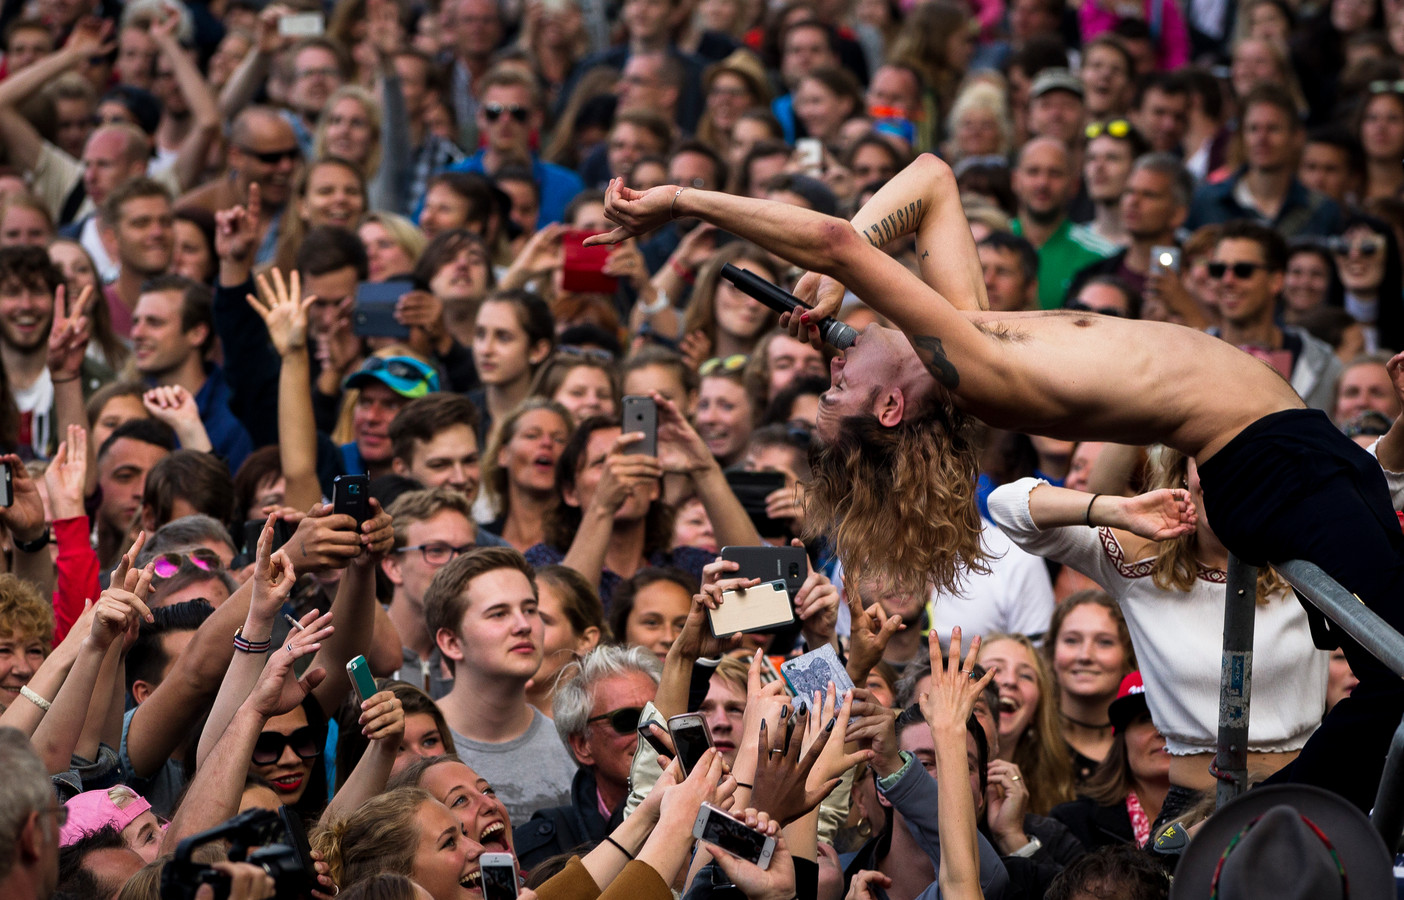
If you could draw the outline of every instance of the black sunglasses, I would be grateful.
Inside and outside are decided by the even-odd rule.
[[[1263,264],[1243,261],[1230,264],[1222,262],[1209,262],[1206,267],[1207,272],[1212,279],[1222,280],[1227,273],[1231,271],[1236,280],[1245,280],[1251,278],[1257,271],[1268,268]]]
[[[599,721],[607,721],[611,729],[620,736],[636,732],[643,710],[635,707],[619,709],[587,719],[587,725]]]
[[[287,149],[270,151],[258,151],[243,146],[239,147],[240,151],[249,156],[254,158],[267,165],[276,165],[286,160],[297,161],[301,156],[301,149],[296,145]]]
[[[285,735],[279,732],[265,731],[259,735],[252,756],[252,762],[256,765],[265,766],[274,764],[280,759],[285,748],[290,746],[300,759],[309,760],[317,758],[320,754],[320,736],[317,730],[309,725],[296,730],[290,734]]]
[[[489,122],[496,122],[504,112],[510,115],[515,122],[526,123],[531,111],[526,107],[513,104],[508,105],[493,103],[484,105],[484,115]]]
[[[1127,313],[1120,309],[1113,307],[1094,307],[1078,300],[1069,301],[1064,308],[1071,311],[1077,311],[1086,312],[1116,317],[1127,317]]]

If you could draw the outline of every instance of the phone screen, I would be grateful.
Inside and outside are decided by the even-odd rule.
[[[512,900],[518,896],[515,871],[511,865],[495,865],[481,865],[482,889],[485,900]]]
[[[754,863],[758,863],[762,855],[767,838],[764,834],[716,810],[709,810],[709,815],[702,832],[701,839],[717,846],[730,853]]]
[[[685,774],[689,773],[711,744],[705,721],[699,716],[690,716],[677,722],[669,721],[669,728],[677,753],[677,757]]]

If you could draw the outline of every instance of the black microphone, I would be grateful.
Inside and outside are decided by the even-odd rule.
[[[753,273],[729,264],[722,266],[721,275],[732,283],[735,287],[778,313],[807,311],[811,309],[792,295]],[[836,349],[845,349],[852,345],[859,333],[850,326],[830,316],[816,323],[822,339]]]

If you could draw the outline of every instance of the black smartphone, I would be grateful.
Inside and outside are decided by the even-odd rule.
[[[801,547],[779,546],[727,546],[720,549],[723,560],[738,562],[740,568],[729,577],[756,578],[763,582],[784,581],[786,590],[792,601],[808,576],[808,562],[805,549]]]
[[[640,724],[637,729],[640,738],[647,742],[657,753],[672,758],[674,751],[670,748],[658,737],[652,732],[651,725],[656,724],[654,721],[647,721]]]
[[[370,518],[369,476],[363,475],[342,475],[334,477],[333,486],[333,513],[339,515],[350,515],[355,519],[358,526]]]
[[[737,857],[748,861],[763,869],[768,869],[773,855],[776,843],[775,839],[766,835],[708,803],[702,803],[694,823],[693,834],[697,839],[708,842]]]
[[[395,279],[383,282],[363,283],[358,287],[353,310],[353,332],[359,337],[383,337],[406,341],[410,336],[410,328],[398,322],[393,315],[401,297],[415,289],[413,282],[407,279]]]
[[[748,471],[737,469],[728,469],[725,474],[728,484],[762,537],[769,538],[788,535],[791,519],[771,519],[766,512],[766,498],[775,491],[786,486],[785,477],[782,473],[773,471]]]
[[[702,715],[694,713],[688,713],[668,718],[668,728],[677,752],[676,757],[685,775],[689,773],[707,749],[712,746],[710,732]]]
[[[8,463],[0,463],[0,507],[7,508],[13,505],[13,473],[11,467]]]
[[[624,448],[627,453],[657,457],[657,405],[651,396],[629,395],[623,397],[622,406],[623,413],[622,426],[624,433],[642,432],[645,436],[642,440],[631,443]]]

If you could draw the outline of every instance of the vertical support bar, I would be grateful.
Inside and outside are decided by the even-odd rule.
[[[1252,673],[1253,635],[1255,625],[1257,568],[1246,564],[1231,553],[1228,564],[1222,659],[1218,741],[1213,770],[1218,778],[1216,804],[1219,808],[1247,790],[1248,728]]]
[[[1372,823],[1392,853],[1397,852],[1401,834],[1404,830],[1404,720],[1395,732],[1390,746],[1371,817]]]

